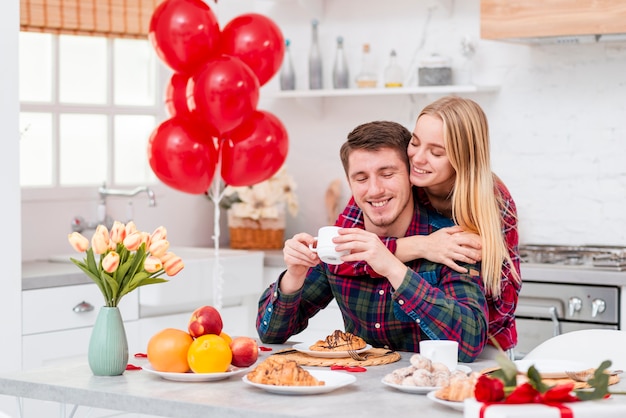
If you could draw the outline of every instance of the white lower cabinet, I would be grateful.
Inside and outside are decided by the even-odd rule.
[[[86,359],[92,328],[103,302],[102,295],[95,284],[84,284],[22,291],[22,314],[23,346],[22,369],[29,369],[62,363],[72,358],[82,357]],[[22,418],[31,418],[65,416],[71,413],[73,405],[62,405],[58,403],[24,398],[21,402]],[[138,296],[132,293],[125,296],[119,306],[124,323],[129,345],[129,353],[133,353],[132,349],[139,346],[138,331]],[[114,411],[84,407],[79,407],[74,413],[73,417],[104,417],[121,416],[119,411]],[[128,418],[141,416],[134,414],[122,415]]]

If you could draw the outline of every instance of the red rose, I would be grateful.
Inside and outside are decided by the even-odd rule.
[[[519,386],[505,399],[505,403],[511,404],[532,403],[537,403],[540,399],[540,394],[530,383],[526,382]]]
[[[577,397],[571,394],[575,386],[574,382],[570,383],[562,384],[549,388],[542,396],[543,402],[574,402],[579,400]]]
[[[502,381],[498,379],[492,378],[485,375],[481,375],[478,379],[474,389],[474,395],[477,401],[482,402],[496,402],[501,401],[504,397],[504,386]]]

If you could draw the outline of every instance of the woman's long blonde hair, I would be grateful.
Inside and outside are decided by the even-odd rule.
[[[507,207],[495,184],[500,180],[491,170],[490,159],[490,145],[487,118],[479,105],[471,100],[458,97],[444,97],[425,107],[421,112],[418,118],[425,114],[438,117],[443,121],[444,146],[449,160],[456,173],[454,188],[452,194],[452,220],[465,230],[480,235],[482,243],[482,257],[481,272],[487,295],[500,296],[503,262],[508,264],[516,280],[520,280],[509,253],[503,230],[501,210]]]

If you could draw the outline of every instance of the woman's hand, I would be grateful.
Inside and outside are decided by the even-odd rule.
[[[427,236],[419,235],[401,238],[397,240],[397,247],[395,255],[403,262],[419,258],[423,258],[438,263],[443,264],[461,273],[466,273],[467,269],[458,265],[457,262],[474,264],[482,260],[481,243],[480,235],[463,231],[462,227],[454,226],[453,227],[443,228]]]

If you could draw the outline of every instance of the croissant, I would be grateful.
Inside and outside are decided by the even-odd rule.
[[[248,380],[256,383],[277,386],[322,386],[326,383],[317,379],[306,370],[299,366],[296,361],[277,357],[269,357],[259,364],[251,371],[247,375]]]
[[[335,330],[332,334],[328,335],[324,340],[319,340],[309,348],[312,351],[337,351],[358,350],[366,347],[366,342],[362,338],[350,333],[339,330]]]

